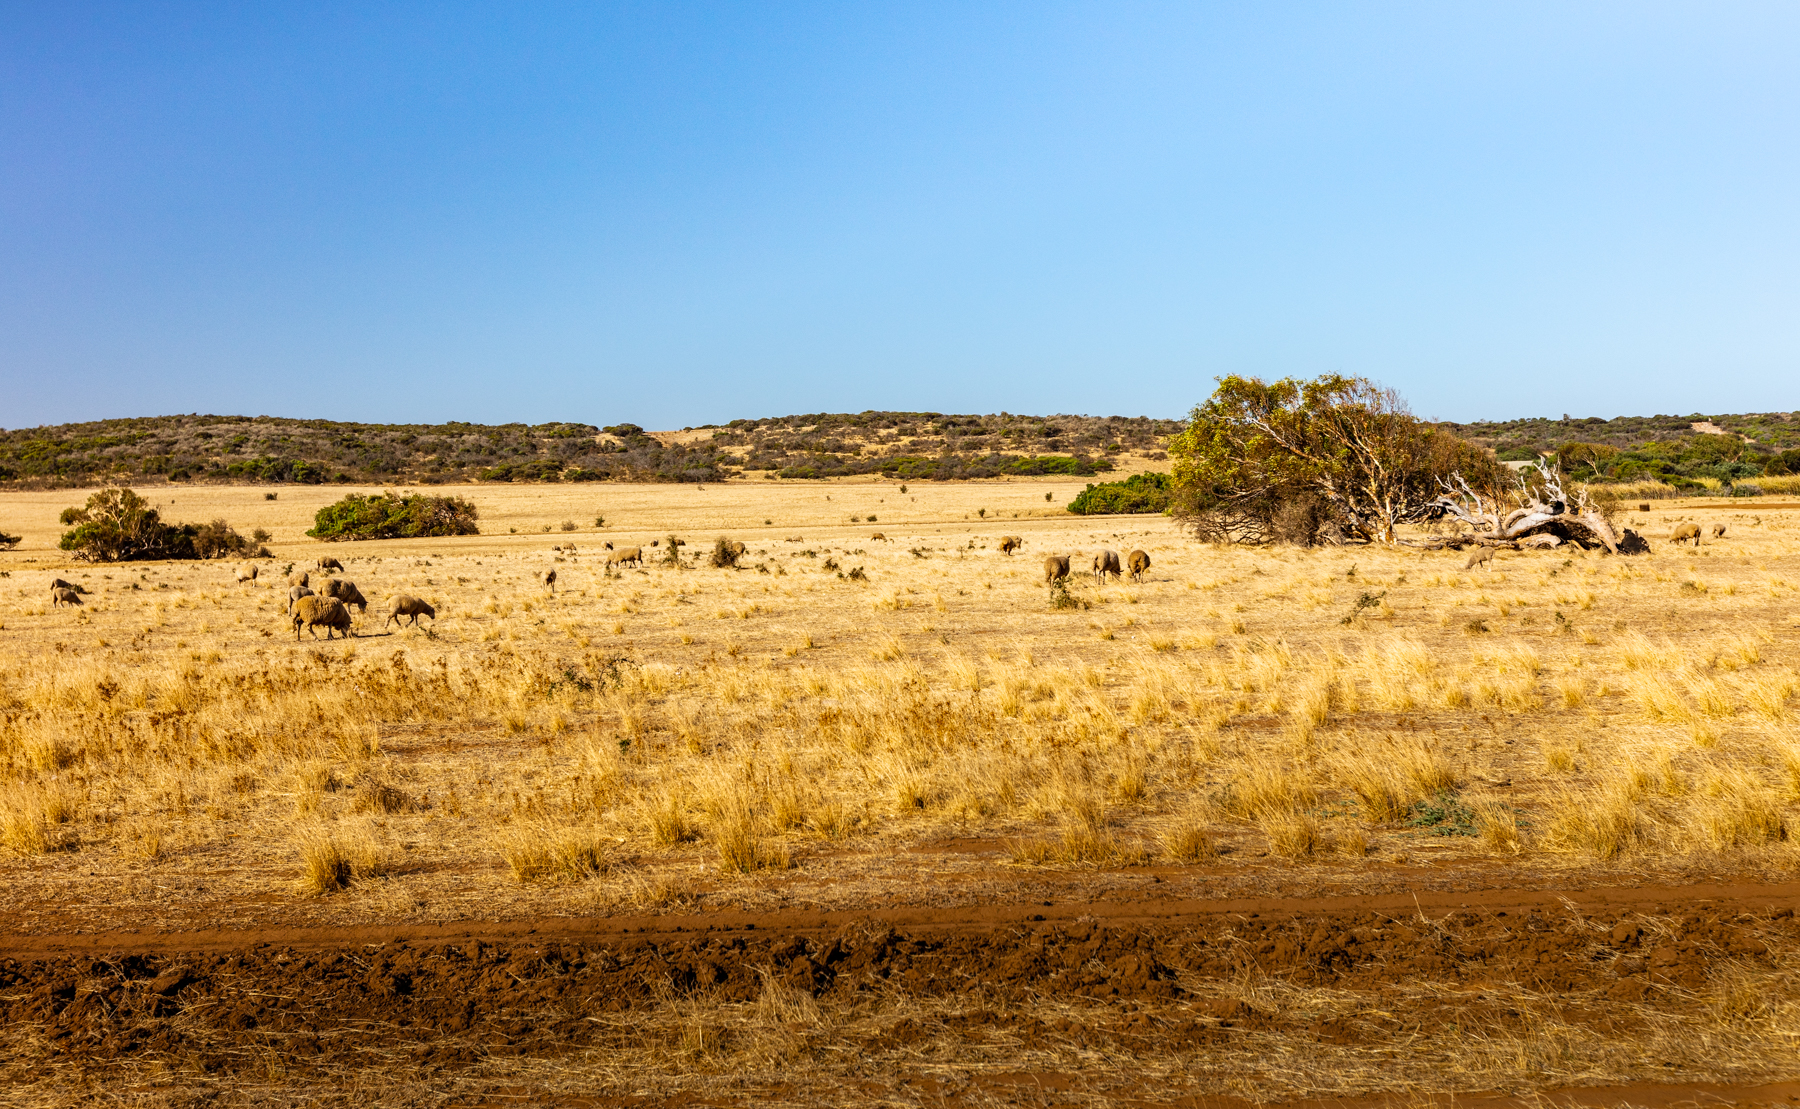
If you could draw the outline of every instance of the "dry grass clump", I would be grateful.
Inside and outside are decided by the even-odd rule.
[[[543,881],[580,881],[604,875],[609,867],[606,842],[593,829],[580,827],[536,827],[514,827],[498,837],[498,850],[513,874],[521,882]]]
[[[300,887],[304,893],[322,895],[346,889],[357,880],[380,875],[387,869],[385,853],[366,829],[341,827],[336,829],[314,828],[302,832],[298,839],[301,868]]]

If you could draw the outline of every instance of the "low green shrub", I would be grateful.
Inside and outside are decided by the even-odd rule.
[[[1147,472],[1134,475],[1122,481],[1090,484],[1068,504],[1067,511],[1074,514],[1139,514],[1164,512],[1170,504],[1169,475],[1164,473]]]
[[[307,532],[310,537],[328,541],[336,541],[466,535],[479,534],[476,507],[462,498],[411,493],[403,495],[389,491],[379,495],[353,494],[316,512],[314,527]]]

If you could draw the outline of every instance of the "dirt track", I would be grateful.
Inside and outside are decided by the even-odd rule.
[[[0,939],[0,1002],[11,1104],[61,1102],[58,1090],[156,1091],[164,1103],[291,1103],[344,1094],[346,1079],[379,1104],[563,1103],[610,1104],[841,1103],[851,1090],[868,1103],[1196,1104],[1238,1091],[1374,1095],[1406,1087],[1408,1074],[1452,1064],[1473,1042],[1530,1045],[1553,1023],[1564,1056],[1643,1042],[1654,1068],[1634,1073],[1625,1059],[1550,1058],[1521,1070],[1518,1088],[1555,1089],[1569,1076],[1660,1085],[1581,1097],[1582,1104],[1673,1104],[1701,1096],[1695,1080],[1727,1081],[1710,1098],[1771,1104],[1800,1098],[1800,1086],[1748,1087],[1798,1078],[1792,1027],[1754,1032],[1768,1015],[1792,1012],[1800,884],[1283,901],[1023,906],[878,914],[711,914],[503,925],[136,936],[23,937]],[[1349,1080],[1333,1086],[1292,1073],[1307,1060]],[[1477,1067],[1462,1087],[1482,1090]]]

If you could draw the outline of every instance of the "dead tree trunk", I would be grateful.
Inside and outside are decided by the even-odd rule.
[[[1440,482],[1444,493],[1432,503],[1442,514],[1465,522],[1473,528],[1475,541],[1483,544],[1513,542],[1534,534],[1550,535],[1586,546],[1598,545],[1618,554],[1620,539],[1583,489],[1572,498],[1565,494],[1559,475],[1540,460],[1534,466],[1543,483],[1541,494],[1521,475],[1520,496],[1524,503],[1507,511],[1496,499],[1477,494],[1458,473],[1453,480]]]

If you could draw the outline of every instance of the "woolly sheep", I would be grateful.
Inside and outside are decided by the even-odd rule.
[[[1044,564],[1046,578],[1046,582],[1055,582],[1067,578],[1070,572],[1070,557],[1062,555],[1051,555],[1046,557]]]
[[[1464,563],[1463,570],[1467,571],[1486,564],[1490,570],[1495,548],[1483,546],[1472,551]]]
[[[320,571],[333,570],[341,572],[344,568],[342,563],[334,557],[327,556],[317,559],[316,568]]]
[[[291,586],[306,586],[310,584],[310,574],[306,571],[297,571],[289,575],[288,582]]]
[[[53,606],[66,605],[82,605],[83,603],[80,597],[73,589],[65,588],[57,588],[52,590],[52,600]]]
[[[637,547],[618,549],[607,556],[606,562],[609,566],[618,564],[631,563],[642,564],[643,558],[641,548]]]
[[[1110,573],[1117,577],[1122,575],[1121,561],[1118,552],[1108,549],[1096,553],[1093,560],[1093,569],[1097,581],[1103,583],[1107,574]]]
[[[256,580],[259,572],[257,565],[251,562],[243,562],[236,569],[236,580],[240,583]]]
[[[1006,536],[1002,538],[999,548],[1003,553],[1010,556],[1015,550],[1022,549],[1023,543],[1022,537],[1012,536]]]
[[[1701,527],[1696,523],[1692,522],[1680,525],[1673,529],[1667,542],[1678,544],[1687,540],[1691,539],[1696,547],[1700,545],[1701,535]]]
[[[1726,533],[1727,527],[1726,523],[1714,524],[1711,530],[1711,534],[1714,539],[1722,538]]]
[[[1141,582],[1143,573],[1150,567],[1151,561],[1147,553],[1140,549],[1135,549],[1127,555],[1127,564],[1131,578],[1135,581]]]
[[[79,592],[79,587],[74,583],[60,578],[56,578],[51,582],[49,587],[53,590],[60,589],[67,589]]]
[[[543,583],[548,589],[553,594],[557,578],[557,571],[553,568],[545,571],[542,576]]]
[[[315,596],[314,591],[306,586],[291,586],[289,592],[289,600],[288,613],[292,615],[295,603],[303,597]]]
[[[295,603],[291,618],[295,628],[297,642],[302,625],[306,627],[316,640],[317,626],[327,627],[327,638],[331,640],[334,629],[348,639],[351,625],[351,618],[341,601],[331,597],[310,596],[301,598]]]
[[[354,606],[358,609],[359,614],[366,613],[368,603],[354,583],[346,579],[331,578],[322,582],[319,592],[322,596],[336,598],[347,607]]]
[[[389,603],[389,615],[384,627],[402,617],[410,617],[409,626],[415,626],[420,615],[432,617],[435,622],[435,608],[420,598],[402,594],[394,596]]]

